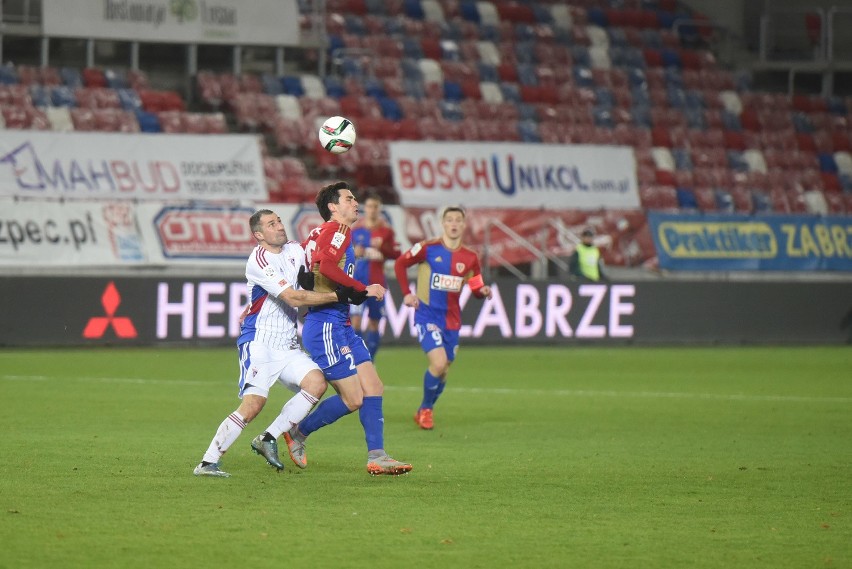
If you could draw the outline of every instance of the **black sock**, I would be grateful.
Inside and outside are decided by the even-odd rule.
[[[266,432],[264,432],[263,439],[263,441],[273,441],[276,439],[270,433]]]
[[[207,466],[213,463],[206,461],[202,461],[201,464],[202,468],[203,467]]]

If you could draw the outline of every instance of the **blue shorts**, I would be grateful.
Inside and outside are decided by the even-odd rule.
[[[459,331],[455,330],[451,331],[442,329],[438,325],[431,323],[415,323],[417,329],[419,341],[424,352],[427,353],[434,349],[443,347],[446,353],[448,361],[453,362],[457,353],[459,341]]]
[[[321,369],[327,380],[338,380],[357,374],[356,366],[360,364],[371,360],[371,356],[362,339],[354,330],[351,325],[335,324],[313,320],[305,320],[302,333],[304,347],[310,353],[313,360]]]
[[[350,305],[350,316],[367,316],[370,320],[379,321],[385,316],[385,305],[384,300],[379,301],[377,298],[369,297],[362,305]]]

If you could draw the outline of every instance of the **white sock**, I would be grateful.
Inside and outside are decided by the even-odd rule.
[[[288,401],[283,407],[279,415],[266,431],[276,439],[280,437],[284,431],[288,431],[293,427],[297,425],[306,417],[318,400],[307,392],[302,390]]]
[[[203,462],[218,463],[222,456],[236,440],[246,426],[245,420],[239,413],[235,411],[228,416],[220,425],[203,458]]]

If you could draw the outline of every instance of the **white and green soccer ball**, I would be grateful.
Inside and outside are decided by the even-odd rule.
[[[354,144],[356,140],[356,132],[353,123],[344,117],[336,116],[332,116],[324,121],[318,133],[320,143],[326,151],[336,154],[341,154],[347,152]]]

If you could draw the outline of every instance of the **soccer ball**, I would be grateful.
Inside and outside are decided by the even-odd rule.
[[[318,133],[320,143],[324,149],[334,154],[341,154],[347,152],[354,144],[356,140],[356,132],[353,123],[344,117],[336,116],[332,116],[324,121]]]

